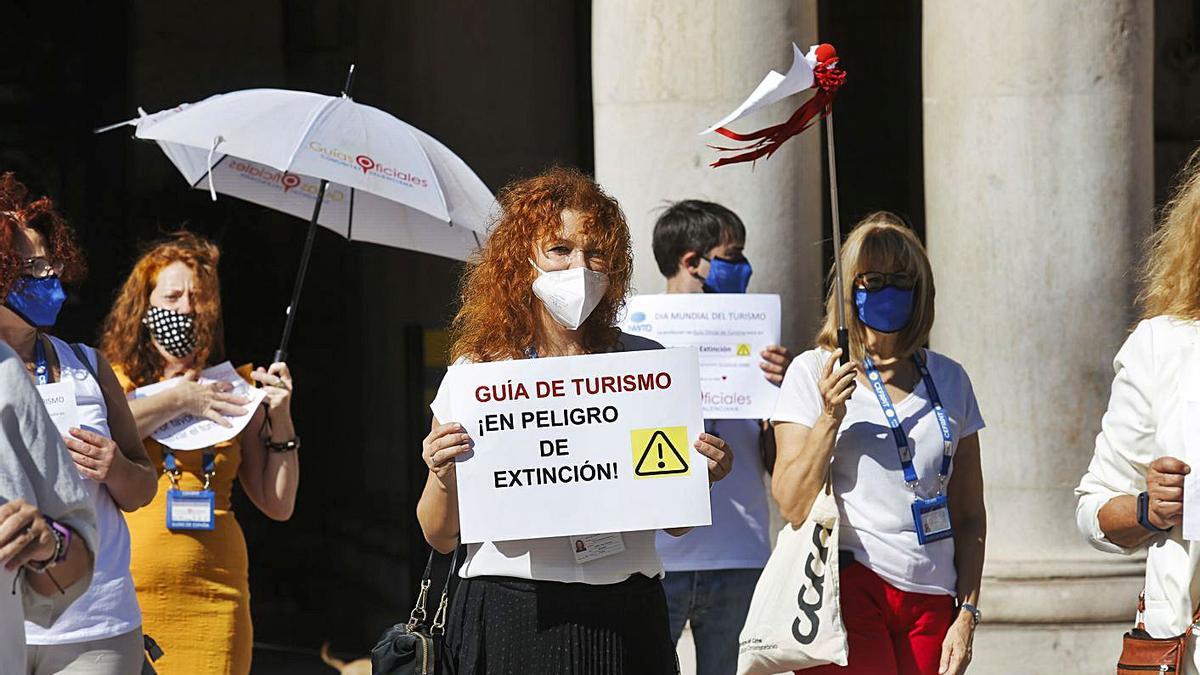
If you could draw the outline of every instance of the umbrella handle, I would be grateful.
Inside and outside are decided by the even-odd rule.
[[[837,330],[837,339],[838,345],[842,352],[839,360],[841,365],[844,365],[849,362],[850,356],[849,340],[848,329],[844,327],[839,327]]]

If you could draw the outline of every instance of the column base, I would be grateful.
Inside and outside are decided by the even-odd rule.
[[[1113,673],[1121,650],[1121,635],[1131,627],[1131,622],[1117,623],[1080,624],[981,624],[974,641],[973,657],[969,670],[970,675],[1043,675],[1047,673]]]

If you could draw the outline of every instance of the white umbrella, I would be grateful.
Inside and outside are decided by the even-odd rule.
[[[101,132],[129,124],[136,127],[135,138],[156,141],[192,187],[236,197],[311,221],[277,359],[284,358],[317,224],[352,240],[370,242],[463,260],[481,245],[496,202],[492,193],[464,161],[430,135],[376,108],[353,101],[345,92],[340,97],[278,89],[252,89],[211,96],[205,100],[149,115],[143,112],[134,120],[97,130]]]

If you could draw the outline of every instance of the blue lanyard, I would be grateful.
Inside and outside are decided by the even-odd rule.
[[[164,466],[170,478],[173,488],[178,489],[178,479],[181,472],[176,461],[173,451],[164,447]],[[213,453],[209,452],[202,453],[202,469],[204,476],[204,484],[203,489],[208,491],[212,476],[215,475],[215,457]]]
[[[40,333],[35,339],[34,355],[35,373],[38,385],[45,385],[49,384],[49,370],[48,361],[45,348]]]
[[[900,420],[880,375],[871,358],[868,356],[863,359],[868,379],[885,415],[897,447],[906,485],[915,491],[918,484],[918,478],[912,461],[913,453]],[[943,453],[939,473],[939,494],[943,491],[951,466],[954,448],[953,441],[948,419],[930,373],[924,361],[918,353],[914,353],[913,359],[925,384],[943,439]]]

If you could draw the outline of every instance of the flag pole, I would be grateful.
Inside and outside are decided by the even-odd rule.
[[[833,113],[831,108],[824,118],[828,161],[828,173],[834,254],[834,291],[838,346],[842,351],[840,361],[843,365],[849,361],[850,355],[848,330],[846,326],[845,304],[841,249],[841,235],[834,136]]]

